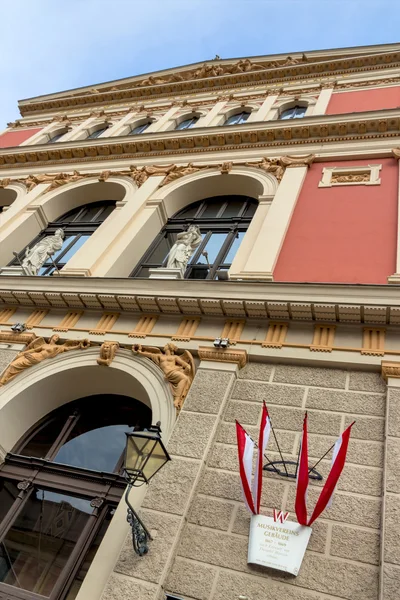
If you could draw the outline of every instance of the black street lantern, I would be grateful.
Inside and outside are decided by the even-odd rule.
[[[128,484],[127,490],[125,496],[125,500],[128,506],[128,510],[127,519],[132,529],[133,545],[135,551],[138,555],[142,556],[148,552],[148,540],[152,539],[150,534],[145,526],[133,508],[129,501],[129,494],[132,488],[141,486],[145,483],[148,484],[151,478],[171,459],[161,439],[160,421],[148,429],[140,430],[136,430],[131,433],[127,434],[127,438],[124,469]]]

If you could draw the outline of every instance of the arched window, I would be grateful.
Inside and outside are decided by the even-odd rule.
[[[228,270],[243,238],[257,207],[257,200],[243,196],[219,196],[191,204],[171,218],[164,227],[131,275],[135,277],[148,277],[150,268],[166,267],[168,255],[177,238],[177,234],[192,225],[197,225],[200,229],[203,240],[190,259],[185,274],[185,279],[215,279],[217,271]]]
[[[62,248],[54,253],[39,270],[38,275],[51,275],[56,269],[60,270],[88,239],[107,217],[108,217],[115,207],[115,201],[103,201],[86,205],[76,208],[60,217],[55,221],[49,224],[29,245],[30,249],[40,241],[40,240],[48,236],[54,235],[58,228],[64,230],[64,238]],[[18,255],[21,262],[25,255],[26,248]],[[18,259],[15,259],[9,264],[14,265],[19,265]]]
[[[103,125],[102,127],[94,131],[87,136],[87,139],[93,139],[97,138],[106,131],[109,127],[108,125]]]
[[[191,128],[196,124],[199,119],[199,117],[197,116],[193,116],[189,118],[184,120],[179,123],[178,124],[175,129],[178,130],[185,130]]]
[[[57,133],[46,142],[48,143],[54,143],[56,142],[66,134],[66,130],[64,130],[58,133]]]
[[[143,404],[131,398],[117,395],[95,395],[75,401],[56,410],[33,428],[6,457],[0,469],[0,597],[24,600],[28,599],[74,600],[110,522],[116,506],[122,496],[126,483],[121,471],[126,436],[135,426],[148,427],[151,423],[151,410]]]
[[[9,207],[14,201],[17,197],[17,193],[15,190],[2,188],[1,190],[0,188],[0,214],[2,213],[4,208]]]
[[[282,120],[299,118],[303,118],[305,115],[307,108],[308,107],[300,106],[297,105],[295,106],[285,110],[280,114],[279,119]]]
[[[150,126],[151,122],[152,121],[148,121],[146,122],[141,124],[136,126],[137,127],[132,128],[128,135],[137,135],[142,133]]]
[[[251,113],[251,112],[247,111],[243,111],[239,113],[236,113],[227,118],[223,124],[224,125],[232,125],[241,124],[247,121]]]

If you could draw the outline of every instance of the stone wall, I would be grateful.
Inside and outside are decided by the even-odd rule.
[[[16,350],[12,350],[7,348],[0,348],[0,374],[3,372],[10,362],[14,359],[17,354]]]
[[[207,369],[200,368],[169,445],[174,459],[151,485],[145,501],[144,518],[156,535],[148,555],[140,560],[133,556],[129,541],[123,551],[103,599],[109,600],[129,591],[137,598],[160,600],[166,590],[186,600],[238,600],[240,595],[252,600],[320,600],[330,598],[349,600],[378,600],[381,503],[386,386],[379,374],[320,368],[257,364],[250,364],[237,374],[212,370],[219,363],[210,363]],[[262,400],[266,401],[285,458],[297,459],[304,410],[308,410],[310,463],[319,459],[334,442],[341,430],[355,418],[347,464],[335,494],[333,505],[313,526],[313,532],[298,578],[265,568],[247,565],[249,516],[244,507],[239,479],[234,420],[238,419],[253,437],[257,439]],[[294,520],[295,481],[265,472],[261,512],[271,516],[273,507],[290,511],[290,520]],[[308,496],[308,513],[312,513],[321,483],[312,481]],[[330,454],[317,466],[325,479],[331,460]],[[267,454],[272,459],[280,459],[271,435]]]

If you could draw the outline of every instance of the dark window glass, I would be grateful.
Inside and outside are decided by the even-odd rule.
[[[186,279],[212,279],[216,277],[219,269],[229,269],[238,248],[250,223],[258,203],[253,199],[243,196],[220,196],[196,202],[186,207],[169,220],[131,275],[135,277],[148,277],[151,269],[166,266],[169,252],[176,241],[177,234],[186,229],[192,224],[198,226],[202,235],[202,242],[190,258],[185,275]]]
[[[61,228],[64,232],[64,240],[61,248],[55,252],[46,261],[39,271],[37,275],[51,275],[56,269],[60,270],[84,244],[100,225],[115,208],[115,201],[102,201],[76,208],[61,216],[54,223],[49,223],[46,229],[35,239],[28,245],[31,248],[42,239],[46,237],[54,234],[57,229]],[[20,261],[24,257],[26,248],[19,255]],[[19,264],[16,258],[10,264],[14,265]]]
[[[151,410],[133,398],[115,395],[95,395],[72,402],[56,410],[34,428],[16,447],[16,453],[9,453],[0,468],[0,522],[3,526],[0,537],[0,597],[26,600],[33,593],[45,598],[50,596],[52,600],[74,600],[107,529],[117,503],[123,494],[126,485],[124,477],[120,474],[127,433],[135,426],[142,428],[151,425]],[[25,485],[34,479],[37,484]],[[24,483],[17,487],[18,481]]]
[[[176,127],[176,130],[183,130],[188,129],[194,126],[194,125],[199,119],[199,117],[192,117],[190,118],[180,122]]]
[[[228,125],[241,124],[247,121],[251,113],[247,111],[242,111],[242,112],[234,114],[227,118],[225,122],[224,121],[224,125]]]
[[[88,135],[87,139],[94,139],[98,137],[108,129],[108,126],[105,126],[101,128],[94,131]]]
[[[298,106],[294,106],[294,107],[288,109],[282,112],[279,117],[280,120],[292,119],[297,118],[301,118],[305,116],[305,113],[307,109],[307,107]]]
[[[113,510],[108,512],[99,531],[96,536],[90,548],[85,557],[82,565],[72,583],[65,600],[74,600],[78,593],[85,577],[107,530],[114,512]]]
[[[142,133],[150,126],[151,122],[147,122],[133,128],[128,134],[129,135],[137,135]]]
[[[59,139],[65,135],[66,131],[64,131],[55,135],[51,138],[49,139],[47,143],[54,143],[58,141]]]

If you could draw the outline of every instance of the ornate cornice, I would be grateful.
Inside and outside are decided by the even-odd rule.
[[[33,333],[16,333],[8,331],[0,331],[0,343],[15,343],[22,344],[26,345],[32,342],[37,336]]]
[[[121,176],[131,178],[139,188],[150,176],[165,176],[158,186],[161,187],[184,176],[201,171],[213,169],[219,169],[222,174],[229,174],[234,166],[247,166],[260,169],[274,175],[279,182],[286,168],[290,167],[310,165],[314,159],[314,155],[296,157],[264,158],[260,161],[250,162],[226,162],[218,164],[202,165],[195,165],[191,163],[184,165],[157,165],[138,167],[133,165],[123,170],[110,170],[94,173],[83,174],[75,170],[71,174],[65,173],[30,175],[25,178],[14,179],[10,178],[0,179],[0,188],[5,188],[11,184],[20,183],[26,186],[28,193],[39,184],[51,184],[47,191],[56,189],[68,183],[72,183],[84,179],[97,178],[99,182],[105,182],[111,177]]]
[[[391,378],[400,378],[400,362],[396,362],[382,361],[381,366],[381,375],[384,380],[388,381],[389,376]]]
[[[210,347],[201,346],[198,348],[198,352],[199,358],[203,361],[212,361],[229,363],[233,363],[237,364],[239,368],[243,368],[247,364],[248,360],[248,355],[246,350],[238,349],[221,349]]]
[[[0,167],[19,168],[23,165],[36,166],[91,162],[113,159],[136,159],[144,157],[166,156],[203,153],[209,151],[224,151],[265,148],[292,145],[317,144],[333,142],[341,142],[399,137],[400,133],[400,113],[397,108],[366,115],[361,113],[344,117],[335,115],[305,118],[301,122],[273,121],[245,124],[237,128],[229,127],[213,127],[202,130],[183,132],[162,132],[139,136],[140,140],[133,142],[129,137],[75,142],[55,144],[50,148],[46,145],[18,147],[0,150]]]
[[[323,77],[343,74],[356,73],[366,71],[374,71],[400,66],[400,51],[382,53],[318,61],[311,61],[300,59],[287,59],[286,65],[272,62],[268,65],[253,64],[253,68],[248,69],[244,66],[240,66],[244,61],[231,65],[207,64],[193,71],[179,72],[159,77],[151,77],[146,80],[130,83],[128,88],[114,86],[107,91],[95,89],[77,94],[23,103],[19,104],[22,116],[43,112],[81,106],[106,104],[108,105],[130,99],[149,99],[157,97],[185,94],[192,92],[213,91],[256,84],[300,80],[319,79]],[[177,78],[183,78],[186,72],[192,79],[176,81]],[[207,69],[213,70],[213,76],[206,75]],[[163,77],[175,79],[175,81],[165,81]],[[235,72],[225,73],[226,68]]]

